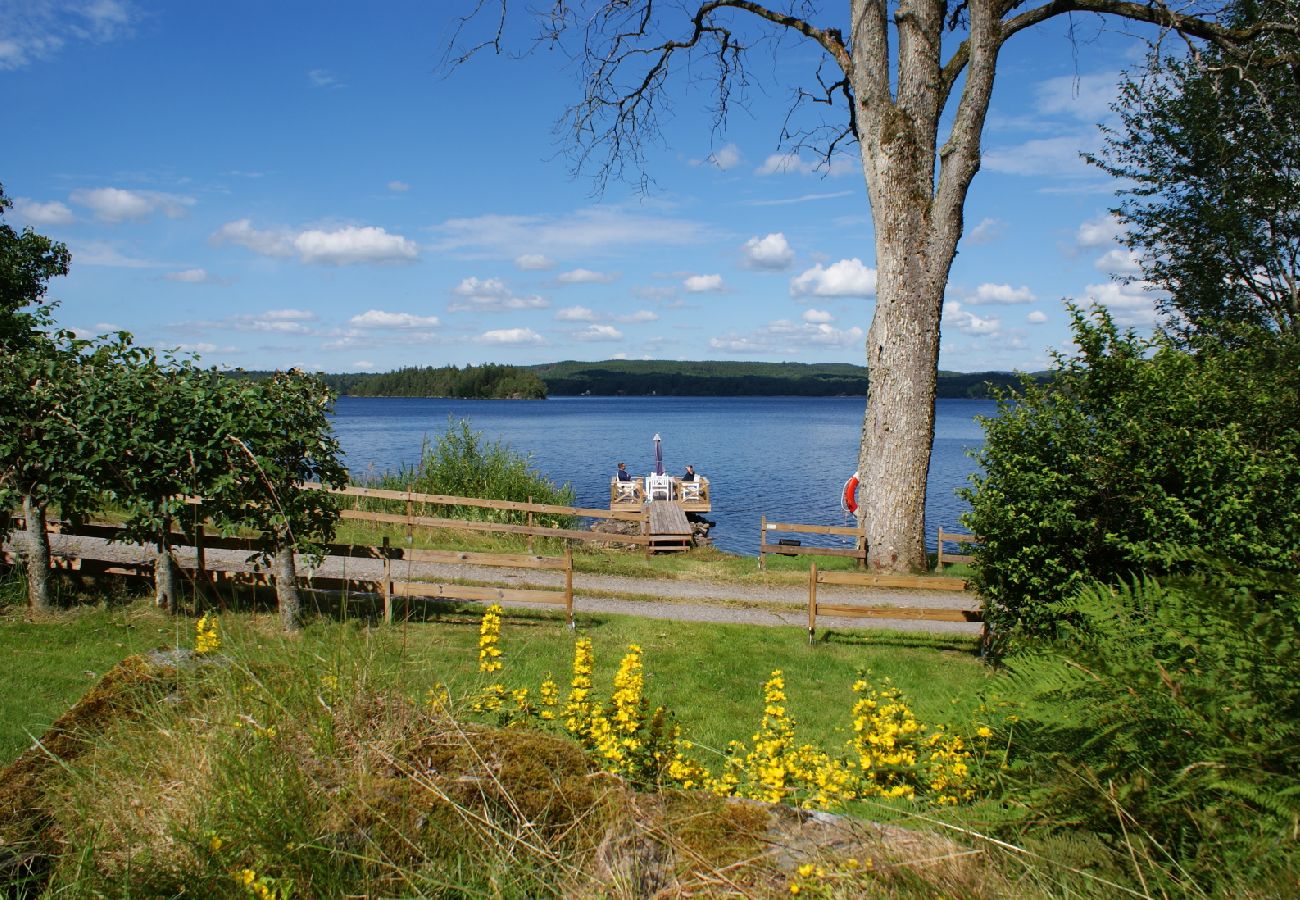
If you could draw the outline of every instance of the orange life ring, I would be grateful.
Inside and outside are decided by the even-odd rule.
[[[855,472],[846,482],[842,490],[841,503],[843,509],[850,514],[856,513],[857,505],[856,494],[859,483],[859,473]]]

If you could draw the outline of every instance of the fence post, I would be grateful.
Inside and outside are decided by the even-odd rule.
[[[760,538],[758,562],[758,566],[760,570],[765,570],[765,557],[767,525],[765,514],[760,519]]]
[[[937,536],[936,572],[941,572],[944,567],[944,534],[942,526],[938,526]]]
[[[413,547],[413,510],[412,485],[408,484],[407,489],[406,514],[407,520],[406,526],[407,532],[407,541],[408,547]]]
[[[571,543],[566,540],[565,545],[565,560],[566,564],[565,575],[565,600],[568,625],[572,630],[576,627],[574,618],[573,601],[573,567]]]
[[[815,623],[817,608],[817,571],[816,562],[810,563],[809,578],[808,624],[808,636],[810,647],[814,644]]]
[[[206,604],[208,599],[207,594],[207,578],[205,560],[205,548],[204,544],[205,528],[203,524],[199,523],[194,526],[194,543],[196,554],[196,588]],[[198,604],[196,600],[196,615],[198,612]]]
[[[530,532],[527,536],[526,548],[529,554],[534,553],[534,535]],[[527,514],[527,525],[531,530],[534,525],[534,513],[530,508]],[[533,497],[529,495],[526,501],[531,505],[533,501]]]
[[[382,549],[384,558],[383,571],[383,588],[382,592],[384,611],[384,621],[387,626],[392,624],[392,606],[391,553],[390,540],[389,536],[383,536]]]

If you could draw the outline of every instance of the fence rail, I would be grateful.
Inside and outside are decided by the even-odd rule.
[[[936,570],[941,571],[946,564],[971,563],[975,561],[975,556],[967,554],[945,553],[945,543],[981,543],[981,539],[975,535],[947,532],[941,527],[938,529],[937,544],[937,553]]]
[[[860,566],[865,565],[866,551],[865,535],[860,528],[847,526],[824,526],[794,523],[769,522],[765,515],[760,519],[759,568],[766,569],[765,556],[770,554],[783,555],[813,555],[846,557],[858,560]],[[797,543],[770,543],[767,536],[772,532],[795,533],[823,535],[852,536],[858,538],[855,548],[831,548],[816,546],[807,546]]]
[[[808,620],[808,636],[810,645],[814,642],[817,615],[828,615],[851,618],[860,618],[962,622],[983,622],[982,610],[973,609],[904,607],[876,605],[830,604],[818,602],[818,584],[850,585],[864,587],[923,587],[940,590],[964,591],[968,585],[965,579],[921,576],[887,576],[864,573],[819,571],[814,561],[809,570]]]

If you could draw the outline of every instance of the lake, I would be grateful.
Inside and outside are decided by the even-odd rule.
[[[661,434],[666,471],[679,476],[688,462],[711,481],[714,528],[711,535],[719,548],[734,553],[757,554],[760,516],[777,521],[830,525],[851,524],[838,503],[842,486],[854,470],[865,404],[864,398],[732,397],[559,397],[541,401],[481,401],[446,399],[341,397],[336,406],[334,426],[348,465],[357,481],[418,462],[423,442],[445,432],[450,419],[468,418],[473,429],[530,457],[532,466],[558,483],[572,483],[580,506],[608,507],[609,479],[620,460],[638,477],[654,470],[654,433]],[[968,451],[983,444],[983,432],[974,417],[997,413],[994,401],[940,399],[936,407],[936,433],[928,485],[927,540],[932,550],[937,527],[960,531],[958,518],[966,506],[954,493],[977,468]]]

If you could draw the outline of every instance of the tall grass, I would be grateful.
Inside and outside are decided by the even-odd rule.
[[[391,490],[410,490],[421,493],[513,501],[574,506],[576,494],[570,484],[558,485],[532,467],[530,457],[519,453],[501,441],[488,441],[482,432],[473,430],[468,419],[456,420],[449,416],[446,430],[430,443],[426,440],[418,464],[401,466],[397,471],[381,474],[370,486]],[[436,507],[428,514],[498,521],[522,521],[526,514],[472,507]],[[569,517],[546,516],[535,519],[542,524],[570,527],[574,521]]]

